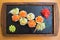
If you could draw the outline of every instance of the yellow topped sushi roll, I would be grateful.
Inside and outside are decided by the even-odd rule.
[[[10,13],[16,15],[14,14],[19,14],[19,9],[17,8],[15,8],[10,11],[8,12]]]
[[[35,17],[36,16],[32,13],[29,13],[27,16],[28,21],[29,20],[33,20]]]
[[[27,19],[26,18],[22,18],[19,20],[21,26],[22,25],[26,25],[27,23]]]

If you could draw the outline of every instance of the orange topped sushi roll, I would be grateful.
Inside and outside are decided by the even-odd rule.
[[[37,18],[35,19],[37,23],[43,22],[44,20],[42,16],[37,16],[39,17],[35,17]]]
[[[17,21],[21,18],[19,17],[21,16],[15,15],[12,16],[12,21],[16,22]]]
[[[19,12],[19,15],[22,17],[26,17],[27,16],[27,12],[23,10]]]
[[[34,20],[29,20],[28,22],[28,26],[31,28],[35,27],[36,23]]]

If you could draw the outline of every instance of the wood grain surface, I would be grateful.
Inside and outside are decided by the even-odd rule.
[[[34,36],[34,35],[26,35],[24,36],[24,35],[21,35],[21,36],[14,36],[12,35],[12,36],[5,36],[2,34],[2,26],[1,26],[1,11],[3,11],[3,10],[1,10],[2,6],[2,4],[7,2],[56,2],[58,4],[59,12],[60,13],[60,3],[59,4],[60,0],[0,0],[0,40],[60,40],[60,27],[59,27],[59,31],[57,36],[40,36],[38,35],[38,36]],[[59,17],[60,17],[60,14],[59,14]],[[58,14],[58,13],[57,14]],[[59,20],[60,20],[60,19]],[[59,26],[60,26],[60,25]]]

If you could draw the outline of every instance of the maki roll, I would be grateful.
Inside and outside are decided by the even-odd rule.
[[[38,23],[36,27],[37,30],[41,30],[41,32],[44,28],[45,30],[45,23]]]
[[[36,26],[35,30],[33,31],[36,32],[36,30],[39,31],[41,31],[45,29],[46,28],[45,23],[38,23]]]
[[[27,19],[26,18],[22,18],[19,20],[21,26],[22,25],[26,25],[27,23]]]
[[[48,8],[44,8],[41,12],[41,13],[46,19],[50,16],[50,12]]]
[[[22,9],[19,13],[19,16],[23,17],[27,17],[27,12],[23,10]]]
[[[29,28],[31,28],[35,27],[36,23],[34,20],[29,20],[28,23]]]
[[[36,16],[32,13],[29,13],[27,16],[28,21],[29,20],[33,20],[35,17]]]
[[[12,17],[12,21],[17,22],[20,18],[21,17],[17,15],[13,15]]]
[[[39,17],[35,17],[37,18],[35,19],[37,23],[43,22],[44,20],[45,19],[41,16],[37,16]]]
[[[9,13],[13,14],[16,15],[14,14],[19,14],[19,9],[17,8],[13,8],[15,9],[10,10]]]

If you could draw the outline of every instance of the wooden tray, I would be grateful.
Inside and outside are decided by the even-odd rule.
[[[7,20],[8,22],[7,17],[7,13],[6,15],[7,11],[7,6],[21,6],[19,5],[24,6],[52,6],[52,33],[41,33],[38,35],[57,35],[58,34],[59,22],[59,16],[57,4],[55,3],[49,2],[51,3],[43,2],[40,3],[39,1],[38,3],[36,2],[33,3],[33,2],[28,3],[24,2],[22,3],[3,3],[1,12],[2,16],[1,14],[2,21],[1,19],[2,25],[2,30],[3,34],[16,34],[14,35],[19,34],[26,34],[24,35],[28,34],[32,35],[32,33],[18,33],[20,32],[16,33],[10,33],[8,32],[6,26],[7,28]],[[35,33],[35,35],[37,34],[39,33]]]

